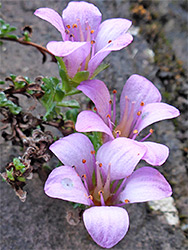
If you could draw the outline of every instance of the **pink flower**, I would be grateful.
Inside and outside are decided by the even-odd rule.
[[[64,165],[53,170],[46,181],[44,190],[48,196],[86,205],[88,208],[84,211],[83,216],[84,223],[87,230],[96,243],[105,248],[110,248],[117,244],[126,234],[129,226],[129,218],[126,210],[121,207],[129,203],[142,202],[161,199],[170,196],[172,193],[171,187],[162,175],[156,170],[150,167],[143,167],[134,171],[137,164],[142,158],[148,148],[141,145],[137,142],[133,140],[125,138],[119,138],[109,141],[99,148],[95,159],[95,154],[93,146],[90,140],[84,134],[75,133],[59,140],[50,146],[50,150],[55,154]]]
[[[158,90],[150,81],[143,77],[135,74],[130,77],[125,84],[120,99],[120,121],[116,124],[116,105],[115,101],[116,95],[116,91],[114,92],[113,103],[113,112],[111,112],[112,101],[110,97],[110,94],[105,84],[99,80],[91,80],[82,82],[77,88],[92,100],[96,107],[96,112],[90,111],[83,111],[78,115],[75,127],[78,132],[84,132],[99,131],[105,133],[105,141],[112,140],[119,137],[126,137],[134,140],[143,129],[156,122],[166,119],[170,119],[179,116],[179,110],[172,106],[161,102],[161,96]],[[151,134],[154,131],[150,130],[150,133],[139,142],[148,149],[144,157],[147,162],[152,165],[160,165],[164,163],[168,157],[169,151],[167,147],[161,144],[147,141],[145,141]]]
[[[49,8],[40,8],[35,11],[35,15],[49,22],[58,29],[61,33],[63,41],[52,41],[47,44],[47,49],[56,56],[63,57],[69,76],[72,79],[77,72],[86,70],[89,71],[91,77],[96,69],[110,52],[119,50],[129,45],[133,39],[131,35],[127,33],[127,31],[131,25],[131,21],[120,18],[109,19],[101,23],[102,16],[97,7],[92,4],[85,2],[70,2],[65,10],[63,10],[62,17],[55,11]]]

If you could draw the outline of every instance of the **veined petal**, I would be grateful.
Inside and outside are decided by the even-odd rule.
[[[136,74],[132,74],[126,82],[122,91],[120,99],[120,103],[121,119],[122,117],[124,112],[126,100],[125,102],[125,97],[126,95],[131,102],[135,102],[135,106],[134,110],[135,116],[138,111],[139,111],[141,102],[144,102],[145,105],[149,103],[153,103],[160,102],[161,100],[161,95],[157,88],[154,85],[154,84],[144,77]]]
[[[78,173],[81,177],[85,173],[84,166],[82,162],[83,159],[85,159],[88,167],[91,174],[92,176],[93,170],[93,157],[91,153],[94,149],[92,144],[88,137],[82,134],[76,133],[74,133],[59,140],[54,143],[50,146],[50,149],[64,165],[73,166],[75,166]]]
[[[90,132],[94,131],[103,132],[107,134],[113,139],[114,139],[113,135],[110,129],[105,123],[100,116],[95,113],[92,111],[83,111],[81,112],[80,112],[77,118],[77,121],[75,125],[75,129],[79,132]]]
[[[109,41],[113,41],[115,40],[123,34],[127,32],[127,31],[130,27],[132,23],[132,22],[126,19],[120,18],[112,18],[114,19],[110,19],[106,20],[100,24],[98,33],[96,39],[96,49],[95,51],[97,52],[103,48],[107,45]]]
[[[64,27],[62,18],[57,12],[50,8],[41,8],[37,9],[34,13],[35,15],[44,20],[47,21],[53,25],[61,34],[63,39],[64,39],[65,33],[65,29]]]
[[[108,89],[104,83],[105,82],[99,81],[101,80],[93,79],[95,80],[90,80],[82,82],[77,88],[77,89],[81,90],[84,94],[92,100],[95,105],[97,109],[98,114],[102,117],[105,122],[107,122],[107,117],[109,110],[110,93],[109,93]]]
[[[98,9],[97,7],[90,3],[84,2],[70,2],[67,7],[68,8],[64,9],[62,14],[63,20],[65,27],[67,27],[67,25],[70,25],[70,29],[69,29],[72,34],[74,34],[74,28],[71,27],[75,24],[77,24],[78,33],[79,33],[78,40],[81,41],[80,33],[79,32],[79,28],[81,28],[82,31],[85,39],[86,41],[86,32],[87,34],[86,27],[87,29],[86,23],[88,23],[92,31],[93,29],[95,34],[96,32],[97,34],[99,26],[101,22],[102,15]],[[80,22],[80,26],[82,27],[78,27]],[[78,22],[79,19],[79,23]]]
[[[106,143],[102,145],[99,149],[97,153],[96,160],[100,163],[102,163],[103,171],[107,176],[107,174],[109,163],[111,166],[111,180],[116,180],[125,178],[129,176],[133,171],[140,160],[141,160],[147,149],[144,145],[131,139],[120,137]]]
[[[90,73],[90,75],[91,77],[95,70],[107,55],[112,51],[117,51],[127,46],[132,42],[133,38],[130,34],[127,33],[122,35],[115,40],[109,43],[102,49],[97,52],[90,60],[88,64],[88,70]]]
[[[129,226],[129,218],[127,213],[125,209],[119,207],[107,206],[96,206],[88,209],[84,211],[83,218],[86,229],[96,243],[102,247],[105,248],[110,248],[117,244],[126,234]]]
[[[56,56],[64,57],[63,59],[65,63],[68,73],[68,74],[72,79],[77,72],[81,64],[86,58],[89,55],[91,46],[89,42],[74,42],[68,41],[64,42],[60,41],[52,41],[47,44],[47,49]]]
[[[80,178],[75,170],[70,166],[60,166],[62,167],[55,168],[50,174],[45,184],[44,190],[47,195],[54,198],[57,198],[69,201],[83,204],[88,205],[90,204],[89,200],[87,197],[87,191],[84,186]]]
[[[169,150],[168,147],[162,144],[157,143],[153,142],[139,142],[143,144],[147,147],[147,150],[145,154],[142,159],[146,161],[148,163],[154,166],[159,166],[163,164],[166,160],[167,159],[169,154]]]
[[[172,190],[168,182],[167,181],[160,172],[153,168],[149,167],[142,167],[134,172],[131,176],[127,179],[125,189],[121,192],[120,196],[120,200],[124,202],[125,200],[129,200],[130,203],[140,202],[144,202],[154,200],[158,200],[171,196],[172,192]]]
[[[141,120],[136,128],[134,128],[138,130],[138,133],[146,127],[156,122],[167,119],[171,119],[176,117],[180,115],[180,114],[179,110],[172,106],[165,103],[150,103],[146,105],[143,108],[141,116]]]

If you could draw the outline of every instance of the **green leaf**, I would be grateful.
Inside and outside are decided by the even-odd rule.
[[[74,209],[78,208],[85,209],[85,205],[84,204],[76,203],[71,202],[73,206]]]
[[[7,99],[6,94],[5,96],[4,92],[0,92],[0,107],[8,107],[11,113],[12,113],[16,115],[20,113],[22,109],[22,108],[18,106],[11,101]]]
[[[14,80],[15,82],[16,76],[17,75],[11,74],[10,74],[10,76],[13,82]]]
[[[6,83],[4,81],[0,81],[1,86],[2,85]]]
[[[26,30],[24,33],[24,41],[31,41],[30,36],[29,38],[29,34]]]
[[[14,164],[16,170],[24,170],[25,173],[25,166],[18,158],[14,158],[13,160],[13,164]]]
[[[22,182],[26,182],[26,179],[24,177],[20,176],[18,176],[17,179],[18,180]]]
[[[43,120],[47,121],[52,120],[55,116],[56,118],[56,111],[55,106],[56,108],[56,103],[55,102],[53,103],[52,104],[50,107],[49,106],[46,113],[43,118]]]
[[[69,96],[82,93],[81,91],[77,89],[74,89],[69,92],[65,94],[65,96]]]
[[[89,76],[89,72],[87,71],[79,71],[81,72],[77,72],[75,76],[74,77],[73,79],[72,77],[72,81],[79,84],[83,81],[88,80]]]
[[[64,62],[62,58],[57,56],[56,55],[57,62],[58,60],[58,65],[59,69],[63,69],[66,73],[67,71],[67,70]]]
[[[18,38],[18,36],[11,34],[7,34],[6,37],[17,40]]]
[[[100,147],[101,147],[103,143],[102,138],[102,133],[100,132],[92,132],[91,134],[85,133],[86,137],[87,135],[88,137],[91,141],[93,145],[96,152],[97,152]]]
[[[76,108],[80,108],[80,107],[79,103],[75,100],[71,100],[69,101],[62,101],[62,102],[57,104],[58,106],[65,107]]]
[[[13,169],[12,167],[10,171],[6,169],[7,177],[9,179],[13,181],[16,179],[13,177]]]
[[[65,95],[65,94],[59,87],[58,85],[56,88],[55,99],[54,97],[55,101],[59,102],[62,101]]]
[[[95,77],[101,72],[110,66],[110,64],[100,64],[94,72],[91,78],[89,79],[93,79]]]
[[[79,112],[80,111],[76,108],[72,109],[69,109],[66,113],[66,120],[71,120],[75,122],[76,124],[77,117]]]
[[[0,19],[0,37],[9,37],[10,34],[8,34],[16,30],[16,28],[12,26],[9,26],[11,25],[7,23],[6,24],[4,20]]]
[[[68,77],[67,76],[66,71],[65,73],[64,69],[59,69],[59,74],[61,78],[62,82],[62,90],[66,92],[72,91],[71,90],[70,81]]]

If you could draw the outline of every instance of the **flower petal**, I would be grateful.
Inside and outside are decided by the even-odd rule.
[[[35,15],[44,20],[47,21],[53,25],[61,34],[64,40],[65,32],[65,30],[62,18],[57,12],[50,8],[40,8],[38,9],[34,12]]]
[[[142,144],[131,139],[120,137],[106,143],[102,145],[99,149],[97,153],[96,160],[100,163],[102,163],[103,171],[107,176],[107,173],[109,164],[111,164],[111,180],[116,180],[125,178],[131,174],[138,163],[142,158],[146,151],[146,147]]]
[[[78,173],[81,177],[85,173],[84,166],[82,162],[83,159],[85,159],[88,167],[91,174],[93,173],[93,157],[91,153],[94,149],[92,144],[88,137],[82,134],[76,133],[74,133],[59,140],[54,143],[50,146],[50,150],[56,155],[61,162],[65,165],[71,166],[75,166]]]
[[[77,121],[75,125],[75,129],[79,132],[90,132],[94,131],[103,132],[107,134],[113,139],[114,139],[113,135],[110,129],[105,123],[100,116],[95,113],[92,111],[83,111],[81,112],[80,112],[77,118]]]
[[[82,82],[77,88],[77,89],[81,90],[84,94],[92,100],[95,105],[97,109],[97,113],[102,117],[105,122],[107,122],[107,115],[109,111],[109,108],[110,94],[107,87],[106,86],[103,81],[98,80],[94,79],[96,80],[90,80]]]
[[[126,234],[128,230],[129,224],[129,219],[128,214],[125,209],[119,207],[107,206],[99,206],[95,207],[92,207],[84,211],[83,218],[85,226],[88,232],[96,243],[102,247],[105,248],[110,248],[117,244]]]
[[[154,200],[164,199],[163,198],[171,196],[172,192],[172,190],[168,182],[167,181],[160,172],[153,168],[149,167],[142,167],[134,172],[131,176],[127,179],[125,189],[121,192],[120,196],[120,200],[124,202],[125,200],[129,200],[130,203],[140,202],[144,202]]]
[[[47,49],[56,56],[64,57],[63,59],[65,63],[68,73],[68,74],[72,79],[77,72],[80,66],[80,65],[86,58],[90,52],[90,46],[91,46],[89,42],[72,42],[68,41],[64,42],[60,41],[52,41],[47,44]]]
[[[172,106],[165,103],[152,103],[145,105],[143,108],[139,123],[135,129],[139,130],[137,131],[139,132],[145,128],[146,127],[156,122],[167,119],[171,119],[176,117],[180,115],[180,114],[179,110]]]
[[[115,40],[108,44],[102,49],[95,54],[90,60],[88,64],[88,70],[90,73],[90,75],[91,77],[95,70],[107,55],[112,51],[117,51],[127,46],[132,42],[133,38],[130,34],[127,33],[122,35]]]
[[[100,12],[97,7],[90,3],[84,2],[70,2],[67,7],[68,8],[64,9],[62,14],[65,27],[67,27],[67,25],[70,25],[70,29],[69,29],[71,33],[75,35],[75,37],[76,41],[82,41],[79,28],[81,29],[84,35],[85,41],[86,39],[86,32],[87,34],[86,28],[87,28],[86,24],[87,22],[93,31],[97,34],[99,26],[101,22],[102,15]],[[76,36],[75,31],[72,25],[77,24]],[[79,21],[79,23],[78,24],[78,19]],[[80,22],[80,28],[79,25]],[[78,37],[76,37],[77,34]]]
[[[163,164],[166,160],[167,159],[169,154],[169,150],[168,147],[162,144],[157,143],[153,142],[140,142],[143,144],[147,147],[147,150],[145,154],[142,159],[146,161],[148,163],[154,166],[159,166]]]
[[[109,42],[109,41],[113,41],[115,40],[122,35],[125,34],[130,27],[132,23],[132,22],[126,19],[120,18],[112,18],[114,19],[110,19],[106,20],[100,24],[98,33],[96,37],[96,44],[95,51],[97,52],[106,46]]]
[[[138,111],[139,111],[141,102],[144,102],[144,104],[159,102],[161,101],[161,95],[157,88],[154,86],[152,82],[151,82],[147,79],[139,75],[135,74],[133,76],[132,74],[126,82],[122,91],[120,99],[120,103],[121,119],[122,117],[124,112],[125,106],[125,97],[126,95],[131,102],[135,102],[135,108],[134,110],[135,116]]]
[[[87,197],[87,191],[84,186],[80,178],[75,170],[70,166],[60,166],[62,167],[55,168],[50,174],[45,184],[44,190],[47,195],[54,198],[57,198],[69,201],[83,204],[88,205],[90,204],[89,200]]]

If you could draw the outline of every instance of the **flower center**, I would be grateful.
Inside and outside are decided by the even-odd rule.
[[[93,206],[93,205],[98,206],[117,205],[118,197],[120,193],[123,189],[125,185],[126,178],[122,181],[116,181],[112,183],[111,180],[111,164],[108,165],[108,170],[107,177],[104,172],[103,166],[100,162],[96,162],[95,155],[94,156],[95,152],[91,151],[92,156],[93,154],[94,166],[94,173],[92,177],[91,177],[86,168],[86,161],[85,159],[81,160],[84,165],[85,170],[86,174],[83,175],[82,178],[83,183],[87,191],[86,197],[90,200],[90,205]],[[118,205],[122,206],[122,203],[118,204]]]
[[[110,99],[109,104],[109,109],[108,113],[107,118],[108,125],[111,131],[112,131],[115,138],[122,137],[127,137],[133,139],[135,139],[139,132],[137,128],[142,120],[142,112],[144,105],[145,105],[143,101],[140,103],[139,112],[138,110],[136,114],[135,106],[135,102],[130,100],[126,95],[125,98],[125,106],[123,115],[119,124],[115,127],[116,115],[116,95],[117,91],[113,89],[113,117],[111,114],[112,101]],[[153,130],[150,130],[148,135],[144,137],[141,141],[143,141],[149,137],[153,132]]]
[[[66,25],[66,27],[65,31],[66,35],[64,41],[81,42],[89,42],[91,45],[91,51],[90,53],[82,64],[80,70],[87,70],[89,61],[93,56],[95,52],[95,39],[94,41],[95,35],[95,30],[91,28],[88,22],[86,20],[84,28],[81,24],[80,19],[77,19],[77,23],[75,23],[71,25],[70,24]]]

